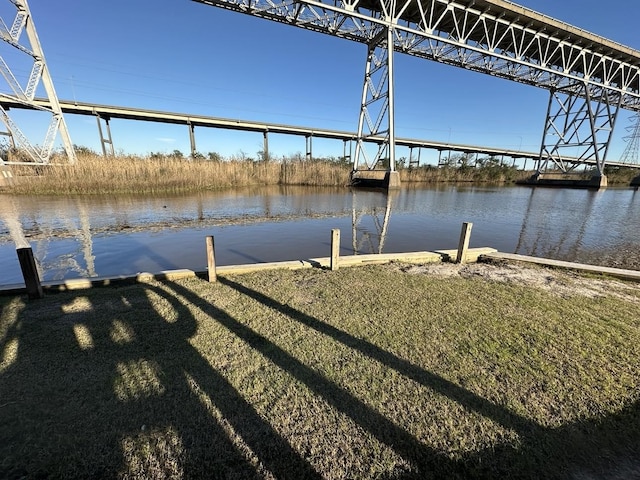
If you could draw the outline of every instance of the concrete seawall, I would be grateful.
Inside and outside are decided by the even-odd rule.
[[[596,189],[605,188],[609,185],[606,175],[595,175],[591,176],[582,174],[570,173],[542,173],[533,175],[525,180],[517,182],[519,184],[535,186],[562,187],[581,188]]]

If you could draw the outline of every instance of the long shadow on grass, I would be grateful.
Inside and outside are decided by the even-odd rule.
[[[167,282],[174,291],[199,308],[213,320],[217,321],[249,346],[259,352],[277,366],[291,375],[321,397],[336,409],[349,417],[381,442],[386,444],[415,466],[421,478],[434,478],[433,474],[454,474],[453,462],[421,442],[412,435],[350,393],[297,359],[265,337],[239,322],[224,311],[206,302],[189,290],[175,283]],[[234,287],[244,288],[225,279],[224,284]]]
[[[231,440],[229,430],[212,415],[214,408],[264,467],[278,478],[320,478],[313,468],[255,410],[218,371],[213,368],[189,342],[197,327],[194,317],[172,292],[150,285],[115,289],[87,297],[80,294],[65,294],[28,304],[13,321],[5,304],[0,331],[0,355],[10,359],[0,373],[0,478],[166,478],[178,475],[188,478],[258,478],[262,476],[240,446]],[[159,304],[165,306],[162,315],[155,311]]]
[[[264,353],[276,363],[286,369],[377,437],[420,468],[416,476],[420,478],[429,473],[438,477],[485,478],[574,478],[582,476],[586,478],[640,478],[640,402],[636,402],[614,415],[572,423],[558,428],[546,428],[414,364],[365,340],[359,338],[245,286],[221,277],[220,282],[250,298],[370,358],[482,415],[518,433],[522,442],[518,449],[508,446],[498,446],[490,451],[474,452],[457,462],[446,460],[382,416],[323,377],[276,348]],[[266,341],[244,327],[232,322],[227,322],[230,329],[240,337],[257,348]]]

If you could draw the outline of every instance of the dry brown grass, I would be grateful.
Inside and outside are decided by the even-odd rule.
[[[20,194],[100,194],[123,193],[171,193],[257,185],[343,186],[348,184],[351,165],[334,159],[324,159],[307,161],[296,158],[279,161],[260,161],[232,159],[221,161],[172,157],[143,157],[131,155],[121,155],[109,158],[90,153],[80,153],[76,165],[61,164],[39,167],[11,167],[17,181],[10,191]],[[514,167],[492,164],[477,168],[472,166],[444,167],[424,166],[400,169],[401,181],[407,183],[482,182],[499,183],[511,183],[528,178],[534,172],[521,170]],[[610,184],[628,184],[637,172],[631,168],[607,171]]]
[[[400,171],[402,182],[421,182],[432,183],[455,182],[480,182],[503,183],[512,183],[519,180],[523,180],[531,176],[533,172],[531,171],[520,170],[516,167],[494,165],[477,168],[471,166],[461,167],[440,167],[426,166],[410,169],[404,169]]]
[[[98,194],[121,193],[170,193],[258,185],[278,185],[343,186],[348,184],[351,166],[345,163],[328,160],[303,161],[298,159],[277,161],[230,160],[218,161],[169,157],[152,158],[124,155],[106,159],[96,154],[80,154],[76,165],[55,165],[44,167],[12,167],[18,180],[11,191],[20,194]],[[530,175],[509,167],[463,168],[437,168],[421,167],[416,169],[404,169],[400,171],[402,181],[431,183],[446,182],[511,182]]]
[[[76,165],[58,165],[43,167],[34,173],[34,167],[14,167],[14,174],[19,180],[12,189],[13,193],[36,194],[85,194],[108,193],[158,193],[192,191],[242,186],[286,184],[293,185],[345,185],[348,181],[349,167],[328,161],[298,162],[259,162],[248,160],[213,161],[201,159],[189,159],[169,157],[161,158],[146,158],[135,156],[122,155],[112,158],[105,158],[98,155],[80,154]]]

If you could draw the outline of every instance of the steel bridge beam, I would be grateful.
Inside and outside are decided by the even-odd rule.
[[[12,100],[51,114],[51,121],[40,148],[33,146],[5,109],[0,106],[0,117],[18,146],[36,163],[48,163],[56,137],[59,132],[69,162],[74,163],[76,159],[75,153],[55,90],[39,40],[33,20],[26,0],[8,0],[16,7],[17,13],[11,27],[7,27],[4,19],[0,19],[0,39],[23,55],[31,57],[33,63],[30,75],[25,86],[21,85],[4,59],[0,56],[0,72],[8,85],[10,93],[0,93],[0,98]],[[34,101],[35,92],[41,81],[48,99],[48,105],[43,107]],[[21,44],[22,31],[26,32],[27,42]]]
[[[388,0],[192,0],[197,2],[259,17],[363,43],[369,45],[388,23],[387,14],[393,19],[394,34],[393,41],[396,51],[465,68],[551,90],[570,87],[579,81],[608,90],[612,96],[621,96],[621,108],[640,111],[640,52],[508,1],[498,0],[399,0],[391,7]]]
[[[599,176],[604,175],[605,160],[619,110],[619,96],[617,104],[613,104],[607,90],[599,89],[590,89],[583,84],[576,87],[587,90],[581,95],[577,95],[574,88],[570,92],[562,91],[551,91],[550,96],[538,167],[538,173],[542,173],[547,170],[559,170],[566,173],[576,168],[578,163],[564,161],[568,155],[563,152],[570,152],[573,158],[594,160]]]
[[[363,168],[370,170],[380,168],[395,171],[395,131],[393,78],[394,74],[393,59],[393,26],[392,19],[388,17],[388,23],[371,41],[368,45],[367,58],[356,140],[356,149],[353,164],[354,173]],[[383,138],[378,142],[376,151],[372,158],[367,152],[366,143],[372,138]],[[390,0],[393,6],[396,1]]]

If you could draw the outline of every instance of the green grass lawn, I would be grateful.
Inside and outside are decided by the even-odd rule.
[[[42,300],[27,302],[25,297],[0,297],[0,478],[8,478],[370,478],[626,478],[640,475],[640,286],[611,281],[603,294],[570,293],[571,277],[555,280],[553,271],[541,275],[559,287],[545,289],[490,280],[417,274],[394,265],[327,270],[278,271],[223,278],[217,285],[196,279],[51,294]]]

